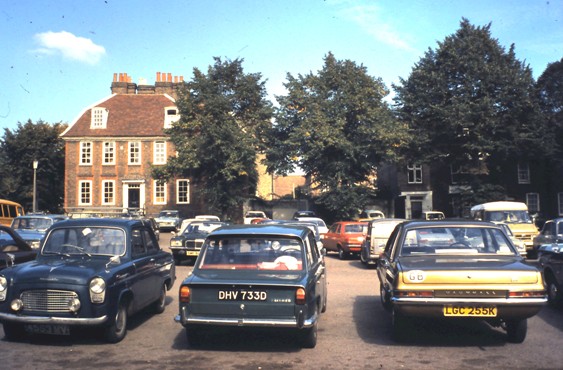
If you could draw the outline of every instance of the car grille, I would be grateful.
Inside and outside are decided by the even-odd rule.
[[[78,295],[74,291],[52,290],[30,290],[22,293],[21,298],[25,310],[30,311],[64,312],[69,312],[68,302],[73,298],[78,298]]]
[[[508,291],[504,290],[478,290],[480,289],[472,290],[468,290],[465,289],[461,290],[436,290],[433,295],[437,298],[507,298]]]
[[[185,244],[185,247],[189,249],[197,249],[197,250],[201,249],[202,245],[203,245],[203,241],[195,240],[187,240]]]

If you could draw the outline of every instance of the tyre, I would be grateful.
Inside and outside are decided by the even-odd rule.
[[[409,319],[403,315],[395,309],[393,309],[392,314],[392,336],[395,341],[399,342],[403,342],[407,338],[407,334],[409,329]]]
[[[165,311],[166,301],[166,295],[167,289],[166,284],[163,284],[160,291],[159,296],[159,297],[153,304],[153,310],[156,314],[160,314],[164,312]]]
[[[187,341],[190,347],[194,347],[193,348],[201,346],[204,340],[205,335],[203,330],[201,327],[190,325],[189,325],[185,327],[185,330]]]
[[[364,255],[364,251],[362,248],[362,251],[360,253],[360,260],[365,267],[367,268],[369,267],[367,258]]]
[[[388,311],[392,308],[392,303],[389,295],[382,284],[380,284],[380,298],[383,308]]]
[[[340,260],[344,260],[348,257],[348,253],[343,250],[342,247],[338,246],[338,256]]]
[[[507,333],[508,341],[512,343],[521,343],[525,340],[527,332],[527,318],[522,320],[514,320],[506,321],[506,329]]]
[[[121,341],[126,336],[127,330],[127,324],[128,320],[127,313],[127,308],[125,304],[120,303],[118,307],[117,312],[112,322],[105,330],[105,336],[106,340],[110,343],[117,343]]]
[[[558,308],[563,306],[563,293],[554,278],[550,275],[545,277],[546,279],[548,302],[551,306]]]
[[[17,341],[23,339],[25,336],[25,332],[22,325],[20,324],[6,322],[6,323],[3,324],[4,335],[7,340],[12,341]]]

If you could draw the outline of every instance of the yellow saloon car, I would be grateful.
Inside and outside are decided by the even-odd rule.
[[[526,263],[505,233],[496,225],[487,222],[473,221],[408,221],[400,224],[395,228],[377,264],[377,271],[380,283],[380,295],[383,306],[392,312],[393,335],[397,341],[406,338],[413,318],[422,317],[452,319],[469,318],[487,321],[491,326],[500,326],[506,330],[508,342],[523,343],[527,333],[527,319],[538,313],[547,300],[541,271],[536,267]]]

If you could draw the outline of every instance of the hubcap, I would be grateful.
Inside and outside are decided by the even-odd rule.
[[[549,293],[550,299],[555,300],[557,297],[558,293],[558,289],[555,283],[550,283],[548,291]]]

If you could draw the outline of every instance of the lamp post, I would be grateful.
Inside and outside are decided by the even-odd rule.
[[[37,198],[36,181],[36,176],[38,165],[38,160],[34,160],[33,163],[33,171],[34,169],[33,176],[33,206],[32,206],[34,214],[36,211],[37,213],[37,201],[36,196]]]

